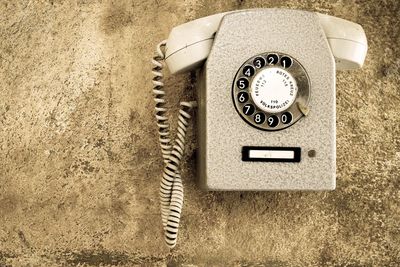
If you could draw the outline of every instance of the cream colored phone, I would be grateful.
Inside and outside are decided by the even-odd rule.
[[[154,89],[156,105],[156,115],[165,165],[160,191],[163,220],[167,244],[171,247],[175,246],[183,196],[183,191],[179,170],[191,108],[196,107],[196,102],[183,102],[178,121],[179,125],[176,140],[170,138],[165,102],[160,61],[164,59],[171,73],[182,73],[201,67],[198,87],[197,102],[199,109],[197,121],[199,144],[197,168],[199,185],[206,190],[333,190],[335,186],[336,145],[335,140],[335,71],[361,68],[367,53],[367,42],[365,34],[361,26],[346,20],[313,12],[281,9],[256,9],[223,13],[195,20],[173,28],[167,40],[158,45],[158,55],[154,59]]]

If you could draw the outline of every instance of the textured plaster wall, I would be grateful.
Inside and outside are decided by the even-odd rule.
[[[400,6],[399,1],[352,1],[348,0],[328,1],[229,1],[196,0],[178,1],[166,0],[144,1],[2,1],[0,5],[0,266],[166,266],[400,266],[400,118],[399,114],[400,96],[400,36],[399,32]],[[227,192],[203,193],[195,184],[194,141],[188,145],[183,172],[186,196],[178,247],[171,252],[163,245],[158,199],[158,186],[162,167],[153,117],[153,103],[151,91],[150,59],[157,43],[166,37],[173,26],[195,18],[218,12],[253,7],[282,7],[324,12],[355,21],[363,25],[369,41],[369,52],[363,70],[339,72],[337,76],[337,190],[332,192],[271,192],[253,193]],[[195,76],[187,74],[167,77],[166,84],[171,97],[170,105],[175,112],[179,100],[193,98]]]

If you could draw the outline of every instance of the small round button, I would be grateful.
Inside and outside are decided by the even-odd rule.
[[[292,75],[284,69],[276,67],[272,67],[268,68],[264,68],[256,74],[251,84],[250,92],[253,100],[256,106],[267,113],[277,113],[286,110],[296,99],[298,89],[296,81]]]
[[[256,57],[253,62],[254,66],[258,69],[259,69],[265,66],[266,62],[264,58],[262,57]]]
[[[248,77],[250,77],[254,75],[255,71],[254,67],[253,67],[249,65],[248,65],[244,67],[243,70],[243,74]]]
[[[282,67],[285,68],[289,68],[292,64],[292,59],[290,57],[284,56],[282,57],[280,62]]]
[[[248,104],[244,105],[243,109],[243,113],[246,115],[252,115],[254,113],[255,109],[255,107],[251,104]]]
[[[284,112],[281,116],[281,122],[284,124],[289,124],[292,120],[293,117],[291,113],[289,112]]]
[[[244,90],[242,89],[246,89],[249,85],[249,81],[245,78],[240,78],[237,82],[236,84],[238,88]]]
[[[240,92],[237,97],[238,97],[238,101],[241,103],[244,103],[248,101],[249,97],[248,93],[244,92]]]
[[[265,122],[265,114],[263,113],[256,113],[254,116],[254,122],[257,124],[261,124]]]
[[[268,54],[266,60],[267,58],[267,63],[270,65],[274,65],[278,63],[279,59],[278,55],[274,54]]]
[[[312,149],[308,151],[308,156],[312,158],[316,156],[316,150]]]
[[[267,122],[268,126],[272,127],[276,127],[279,123],[279,119],[276,115],[272,115],[268,117]]]

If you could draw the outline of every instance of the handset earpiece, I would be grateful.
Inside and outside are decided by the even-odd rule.
[[[191,21],[173,28],[169,35],[166,46],[166,63],[171,74],[180,73],[192,70],[200,66],[208,56],[212,46],[215,34],[224,15],[229,12],[221,13],[205,17]]]
[[[361,25],[339,18],[323,14],[317,13],[329,44],[336,63],[336,70],[348,70],[361,68],[364,62],[367,52],[368,47],[366,35]]]

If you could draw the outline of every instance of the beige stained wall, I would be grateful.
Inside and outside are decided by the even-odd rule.
[[[364,1],[360,0],[314,1],[297,0],[279,1],[188,0],[120,1],[4,1],[0,2],[0,266],[276,266],[400,266],[400,58],[400,5],[398,1]],[[201,192],[195,184],[195,136],[190,133],[183,173],[186,195],[178,246],[170,252],[163,243],[158,198],[158,189],[162,165],[154,120],[151,87],[150,59],[158,42],[166,37],[173,26],[195,18],[219,12],[254,7],[280,7],[324,12],[363,24],[369,43],[368,55],[363,70],[337,72],[337,189],[332,192]],[[172,76],[167,74],[166,83],[172,111],[176,113],[179,100],[194,99],[195,76],[187,74]]]

